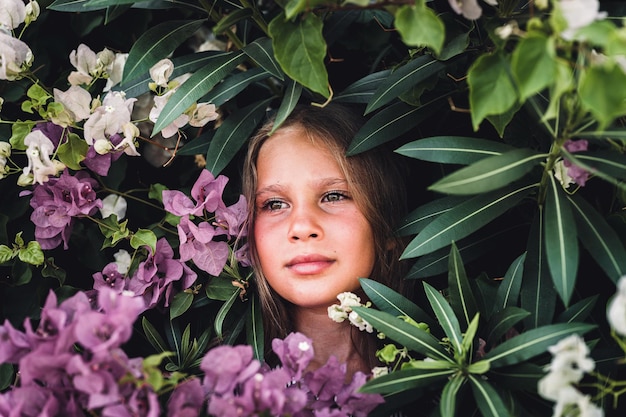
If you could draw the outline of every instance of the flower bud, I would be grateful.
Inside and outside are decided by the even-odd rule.
[[[108,153],[113,149],[113,145],[112,144],[109,140],[103,139],[99,139],[94,142],[94,148],[97,154],[104,155]]]
[[[37,1],[31,0],[25,7],[26,16],[25,17],[25,22],[26,26],[27,26],[38,18],[40,14],[40,7]]]
[[[34,182],[34,177],[33,175],[29,173],[29,174],[22,173],[18,178],[17,183],[17,185],[22,186],[29,186],[33,184]]]
[[[0,156],[5,157],[5,158],[10,156],[11,154],[11,144],[8,142],[0,142]]]

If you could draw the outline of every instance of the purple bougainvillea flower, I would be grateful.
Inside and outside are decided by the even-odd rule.
[[[216,224],[217,224],[219,233],[224,233],[231,237],[241,237],[246,235],[246,229],[242,227],[245,223],[247,219],[247,203],[245,198],[242,194],[236,204],[226,207],[220,206],[215,210]]]
[[[25,334],[15,329],[7,319],[0,328],[0,363],[10,363],[17,364],[23,356],[30,352],[32,346]]]
[[[176,190],[164,190],[162,194],[163,202],[165,210],[177,216],[191,215],[198,216],[202,215],[204,210],[212,213],[221,205],[223,205],[222,198],[223,191],[228,181],[227,177],[221,175],[216,178],[207,170],[203,168],[191,191],[191,196],[193,200],[186,196],[183,192]]]
[[[288,335],[284,340],[276,339],[272,340],[272,349],[284,366],[290,373],[294,380],[300,379],[304,371],[314,357],[314,353],[311,339],[300,333],[295,332]]]
[[[311,392],[319,401],[326,402],[332,400],[335,396],[343,387],[347,369],[345,364],[340,364],[338,360],[335,356],[331,356],[327,363],[313,372],[307,372],[304,377],[304,382]]]
[[[188,216],[183,216],[177,228],[180,242],[179,252],[180,250],[181,261],[193,260],[196,265],[201,269],[215,276],[219,275],[227,261],[229,253],[229,248],[226,242],[212,240],[216,233],[215,229],[208,222],[202,222],[197,225],[190,221]]]
[[[18,387],[6,393],[0,395],[0,415],[9,417],[28,416],[58,416],[61,408],[58,401],[51,390],[44,387],[34,385],[25,387]],[[62,414],[68,416],[71,414]]]
[[[572,164],[569,160],[565,159],[563,162],[563,165],[568,168],[567,175],[577,184],[584,187],[589,176],[589,172],[578,166]],[[568,152],[572,153],[584,151],[588,149],[588,140],[567,140],[563,146]]]
[[[168,411],[167,415],[170,417],[197,417],[199,416],[204,403],[204,392],[200,380],[196,377],[191,379],[187,380],[177,386],[168,400]]]
[[[209,393],[222,394],[232,391],[238,383],[247,379],[254,374],[260,369],[261,365],[259,361],[253,359],[253,354],[252,347],[247,345],[233,346],[224,345],[211,349],[204,357],[201,363],[200,367],[205,374],[203,384]]]
[[[112,163],[116,161],[124,153],[121,151],[113,151],[103,154],[96,152],[94,145],[90,145],[84,160],[82,162],[85,166],[97,174],[103,176],[107,175]],[[110,137],[109,140],[113,146],[119,145],[123,139],[118,133]]]
[[[122,292],[124,290],[127,283],[126,275],[121,273],[116,262],[111,262],[105,266],[102,272],[97,272],[92,275],[94,282],[93,288],[97,290],[104,288],[110,288],[118,292]]]
[[[367,417],[370,412],[378,405],[384,403],[384,400],[382,396],[377,394],[366,394],[358,392],[359,388],[367,382],[367,376],[361,372],[356,372],[353,376],[351,383],[343,387],[337,395],[336,401],[343,411],[354,417]]]

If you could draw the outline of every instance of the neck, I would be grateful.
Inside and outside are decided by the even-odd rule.
[[[357,370],[367,374],[371,371],[368,367],[366,361],[362,358],[354,344],[352,338],[353,327],[346,321],[342,323],[337,323],[329,319],[326,308],[323,311],[316,309],[297,308],[293,311],[295,330],[303,334],[312,339],[315,355],[309,366],[309,370],[314,370],[324,365],[331,356],[335,356],[339,362],[347,364],[347,381],[351,380],[352,376]]]

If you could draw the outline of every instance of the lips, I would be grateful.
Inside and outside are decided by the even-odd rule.
[[[300,275],[313,275],[321,273],[333,264],[334,260],[323,255],[312,254],[308,255],[296,256],[287,263],[286,267],[293,272]]]

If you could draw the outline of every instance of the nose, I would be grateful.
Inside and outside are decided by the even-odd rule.
[[[312,210],[297,210],[292,213],[292,217],[288,233],[290,241],[296,241],[321,238],[323,235],[323,229],[320,223],[319,218]]]

